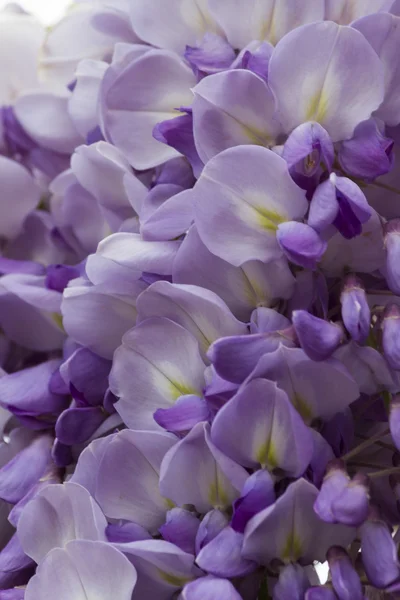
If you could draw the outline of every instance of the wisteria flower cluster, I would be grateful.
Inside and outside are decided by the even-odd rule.
[[[0,600],[357,600],[400,597],[400,162],[400,14],[399,0],[81,0],[49,31],[14,3],[0,13],[0,544]],[[326,560],[330,571],[326,581],[317,575]]]

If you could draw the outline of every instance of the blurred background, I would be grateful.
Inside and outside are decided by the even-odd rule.
[[[10,0],[0,0],[0,10],[10,4],[18,4],[28,12],[35,15],[46,25],[50,25],[57,22],[71,3],[71,0],[18,0],[18,2],[10,2]]]

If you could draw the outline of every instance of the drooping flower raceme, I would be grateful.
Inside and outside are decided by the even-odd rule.
[[[400,521],[400,169],[397,155],[400,142],[400,3],[390,0],[82,0],[49,32],[15,4],[0,12],[0,491],[0,599],[13,600],[237,600],[359,600],[400,594],[399,529]],[[325,563],[330,577],[320,582],[318,563]]]

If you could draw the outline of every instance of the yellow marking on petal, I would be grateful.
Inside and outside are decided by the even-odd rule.
[[[61,314],[57,313],[52,313],[51,316],[52,319],[55,323],[59,329],[61,329],[62,332],[65,332],[65,330],[63,326],[63,318]]]
[[[257,211],[258,215],[257,215],[260,226],[268,231],[272,232],[276,232],[279,224],[285,222],[285,219],[282,215],[275,211],[267,209],[261,206],[254,206],[255,210]]]
[[[256,459],[264,469],[266,467],[271,470],[278,466],[278,461],[276,449],[273,443],[269,440],[261,445],[258,450],[256,454]]]
[[[268,147],[274,144],[274,139],[269,135],[261,130],[262,129],[251,128],[248,126],[244,125],[238,121],[238,122],[242,128],[244,135],[248,138],[252,145],[255,145],[264,147]]]
[[[280,558],[286,562],[292,562],[290,561],[296,562],[302,555],[302,547],[301,540],[297,536],[293,529],[288,536]]]
[[[158,574],[161,579],[170,585],[174,586],[179,588],[184,586],[184,585],[192,580],[192,578],[176,575],[160,570],[162,569],[157,569]]]
[[[218,469],[216,466],[215,478],[214,482],[211,483],[209,487],[208,499],[210,503],[214,508],[219,509],[224,509],[229,506],[230,506],[231,502],[224,488],[223,483],[220,479],[220,474]]]
[[[175,380],[170,380],[169,385],[170,389],[170,393],[174,401],[183,395],[192,395],[190,394],[198,395],[199,391],[185,384]]]
[[[306,115],[305,121],[311,121],[322,122],[325,118],[327,112],[328,106],[328,97],[323,89],[317,93],[311,98]]]
[[[176,505],[173,501],[168,498],[166,498],[164,497],[165,504],[166,504],[169,510],[170,510],[176,507]]]
[[[305,399],[298,394],[295,394],[292,400],[292,403],[303,419],[306,423],[310,423],[314,417],[312,409],[309,405]]]

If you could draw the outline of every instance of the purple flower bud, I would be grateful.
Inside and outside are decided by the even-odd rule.
[[[336,523],[340,523],[344,525],[356,527],[362,524],[368,516],[369,506],[369,487],[367,478],[362,474],[358,474],[351,480],[345,471],[340,461],[334,461],[331,465],[325,477],[316,501],[313,508],[320,518],[327,522]]]
[[[47,273],[46,280],[45,284],[48,289],[54,290],[62,293],[65,288],[71,280],[78,278],[80,276],[80,272],[78,268],[66,265],[58,264],[54,265],[50,265],[47,269]]]
[[[273,591],[273,600],[303,600],[306,591],[310,584],[304,569],[299,564],[289,564],[280,571],[279,579]]]
[[[340,299],[342,307],[342,317],[346,328],[350,334],[353,340],[360,343],[364,343],[369,335],[370,327],[371,314],[367,299],[365,290],[359,279],[355,275],[350,275],[346,278]]]
[[[201,171],[202,162],[199,157],[195,146],[193,134],[193,118],[191,112],[188,111],[186,114],[167,120],[161,122],[156,125],[153,130],[153,137],[158,141],[170,146],[187,157],[195,172]]]
[[[228,524],[228,519],[226,515],[219,510],[212,510],[206,514],[201,523],[198,530],[195,541],[196,549],[196,554],[198,554],[202,548],[217,536]]]
[[[342,328],[334,323],[318,318],[303,310],[297,310],[292,313],[292,319],[295,330],[301,346],[305,352],[312,360],[317,361],[325,360],[330,357],[340,344],[343,338],[343,332]]]
[[[267,42],[263,42],[257,49],[250,51],[249,49],[244,52],[239,65],[240,68],[250,70],[266,81],[268,80],[268,68],[273,49],[273,46]]]
[[[207,32],[200,45],[196,47],[186,46],[184,56],[191,66],[194,73],[197,77],[201,78],[205,75],[215,73],[229,68],[235,58],[235,52],[229,43],[222,36]]]
[[[391,291],[396,294],[400,294],[400,219],[394,219],[385,224],[385,235],[384,237],[387,254],[386,267],[386,272],[385,274],[387,283]]]
[[[352,480],[332,502],[332,511],[337,522],[349,526],[358,527],[364,522],[368,515],[369,509],[369,484],[368,479],[364,474],[360,473],[355,475]]]
[[[328,179],[319,185],[314,194],[311,202],[308,223],[320,233],[327,229],[329,225],[333,224],[346,239],[350,239],[361,234],[362,228],[362,224],[366,223],[372,215],[372,211],[362,191],[354,182],[347,178],[337,176],[334,172]]]
[[[334,149],[332,141],[326,130],[318,122],[310,122],[300,125],[292,131],[284,145],[282,156],[287,162],[293,178],[301,186],[302,179],[313,177],[321,168],[321,162],[330,171],[332,167],[334,156]]]
[[[343,141],[340,147],[338,156],[341,167],[351,176],[366,180],[371,181],[378,177],[387,173],[391,170],[394,160],[393,151],[394,141],[384,136],[379,129],[377,123],[373,118],[360,123],[355,129],[353,137],[349,140]]]
[[[341,461],[333,461],[327,470],[327,472],[318,495],[314,504],[314,510],[319,517],[324,521],[330,523],[335,523],[336,519],[332,509],[332,501],[342,493],[350,481],[349,477],[345,471]]]
[[[363,600],[362,586],[358,575],[354,568],[348,555],[345,550],[339,547],[331,547],[327,554],[327,557],[330,569],[332,579],[332,583],[339,600]]]
[[[313,228],[306,224],[294,221],[288,221],[279,225],[276,235],[279,245],[290,261],[307,269],[316,269],[316,265],[321,259],[327,247],[327,243],[321,239],[317,232]]]
[[[179,508],[174,508],[167,513],[166,518],[166,523],[159,528],[160,533],[165,540],[174,544],[187,553],[194,554],[195,550],[195,541],[200,522],[198,518],[192,513],[186,510]]]
[[[397,554],[397,548],[387,525],[375,512],[371,512],[369,519],[360,527],[362,559],[365,571],[372,585],[382,590],[395,581],[400,575],[400,569]]]
[[[242,492],[242,496],[233,503],[234,511],[231,523],[232,528],[236,531],[243,533],[247,522],[256,514],[273,503],[275,500],[274,483],[272,478],[268,471],[262,470],[258,470],[249,477],[246,481]]]
[[[392,304],[387,307],[384,317],[382,325],[383,332],[382,337],[382,344],[385,356],[390,366],[391,367],[396,370],[400,370],[400,309],[398,305]]]

